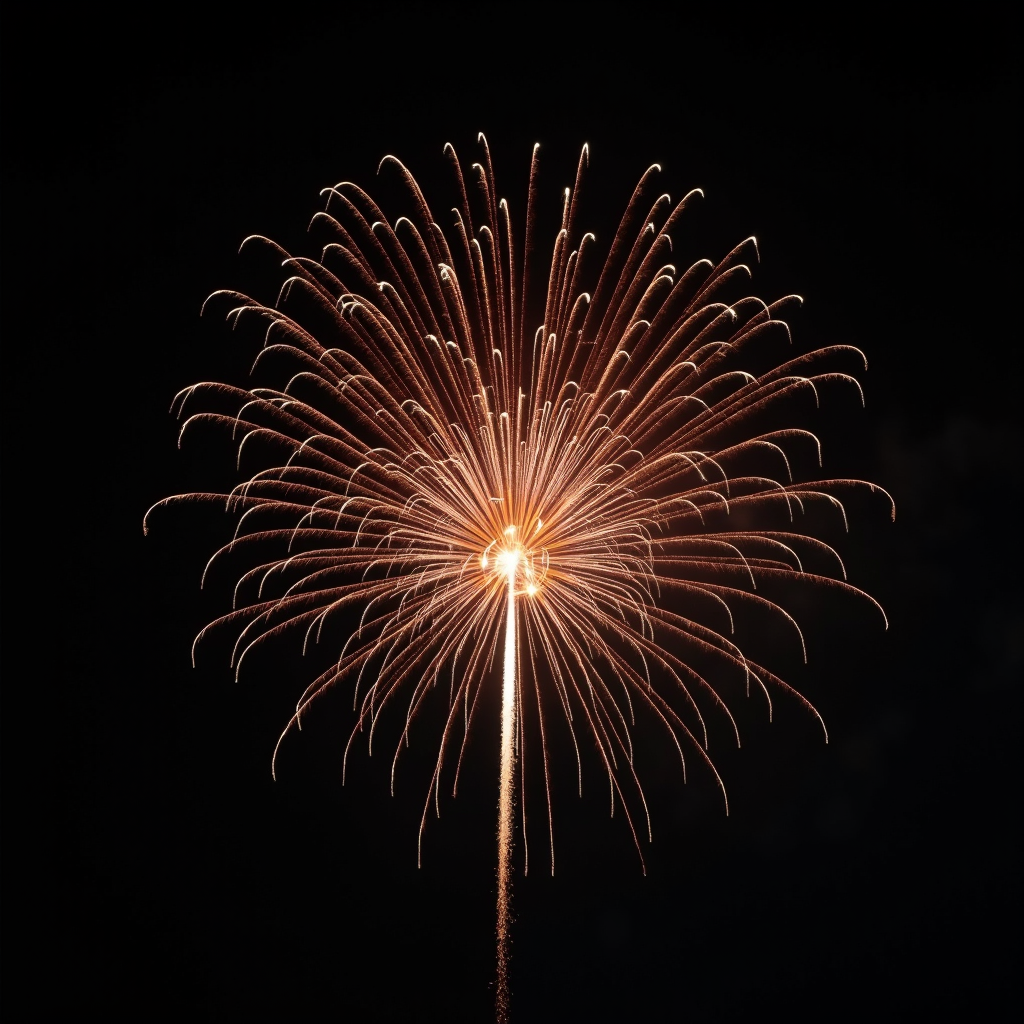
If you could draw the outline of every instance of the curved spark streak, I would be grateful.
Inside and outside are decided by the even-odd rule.
[[[685,773],[690,753],[715,772],[707,753],[709,716],[722,716],[740,741],[725,695],[735,684],[771,699],[772,689],[808,702],[730,639],[741,606],[773,618],[807,658],[800,625],[758,585],[768,581],[836,588],[870,599],[848,583],[840,555],[810,532],[818,507],[847,523],[841,495],[855,488],[889,496],[861,480],[793,478],[802,459],[821,465],[821,444],[811,431],[758,425],[779,410],[847,387],[864,403],[851,367],[866,368],[863,352],[840,344],[793,356],[784,313],[803,300],[789,295],[770,304],[741,292],[758,258],[756,239],[745,239],[716,264],[704,258],[685,268],[674,253],[672,234],[700,189],[676,203],[655,189],[658,165],[647,168],[631,197],[594,284],[583,290],[598,240],[577,227],[579,186],[590,159],[586,145],[546,265],[535,216],[539,148],[533,150],[523,239],[497,190],[486,140],[466,177],[451,144],[443,148],[454,175],[456,202],[447,228],[435,217],[414,177],[395,156],[384,157],[379,174],[396,174],[408,203],[393,224],[367,193],[349,181],[324,190],[325,207],[310,224],[324,242],[319,259],[296,257],[257,234],[241,246],[270,252],[285,275],[273,307],[234,290],[215,292],[203,312],[220,306],[234,331],[255,326],[264,342],[253,366],[284,386],[240,388],[213,382],[194,384],[176,395],[171,410],[183,421],[178,444],[198,426],[222,427],[236,443],[238,465],[257,459],[265,466],[227,494],[180,494],[157,504],[192,501],[219,503],[238,517],[233,538],[208,561],[203,580],[222,562],[250,561],[234,587],[233,609],[209,626],[235,631],[235,676],[251,653],[288,630],[303,630],[305,647],[351,629],[335,662],[304,690],[273,754],[321,694],[350,681],[356,722],[343,756],[362,732],[371,744],[391,707],[404,720],[391,771],[430,692],[447,689],[449,706],[421,822],[420,845],[431,801],[439,812],[442,771],[454,759],[453,795],[481,692],[494,673],[504,611],[499,829],[499,1006],[507,1002],[505,967],[514,780],[528,732],[537,732],[546,793],[549,838],[553,837],[550,753],[557,722],[564,722],[575,749],[580,793],[584,745],[592,745],[607,777],[612,811],[621,806],[640,852],[636,801],[650,836],[646,802],[633,765],[635,716],[645,713],[667,730]]]

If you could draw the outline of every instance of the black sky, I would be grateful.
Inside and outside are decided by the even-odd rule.
[[[429,826],[424,869],[416,870],[416,836],[430,742],[411,754],[394,801],[387,794],[387,764],[358,757],[354,780],[340,788],[340,740],[351,728],[343,700],[323,710],[272,783],[268,758],[305,669],[286,658],[238,686],[216,656],[189,668],[191,637],[231,599],[227,589],[198,592],[199,571],[224,529],[214,516],[170,515],[144,540],[142,513],[165,494],[234,482],[230,463],[211,450],[177,451],[170,397],[197,379],[244,381],[251,355],[197,311],[209,291],[247,283],[237,244],[256,231],[299,251],[321,187],[349,178],[373,190],[379,157],[395,151],[430,189],[449,139],[467,160],[478,129],[488,134],[502,191],[520,214],[531,144],[541,141],[549,197],[571,183],[580,144],[590,142],[594,229],[606,238],[643,169],[658,160],[672,195],[700,185],[708,198],[692,224],[697,255],[720,256],[749,233],[762,244],[754,290],[765,298],[798,291],[808,303],[793,325],[798,343],[856,343],[868,353],[867,408],[827,422],[826,466],[880,483],[896,497],[897,523],[865,504],[842,545],[852,580],[881,600],[893,625],[883,634],[867,614],[810,631],[811,666],[796,678],[830,726],[828,746],[793,706],[771,726],[752,715],[743,751],[717,750],[731,797],[726,819],[711,781],[653,773],[655,840],[643,878],[621,820],[609,821],[599,780],[582,804],[566,796],[557,810],[558,875],[517,876],[512,1002],[517,1021],[1018,1019],[1021,1008],[1021,452],[1020,61],[1010,23],[972,7],[971,22],[900,21],[852,8],[816,22],[625,5],[576,19],[549,7],[359,9],[342,4],[180,19],[174,13],[2,15],[2,202],[3,972],[4,1020],[217,1021],[487,1021],[492,1013],[495,744],[482,732],[468,789]]]

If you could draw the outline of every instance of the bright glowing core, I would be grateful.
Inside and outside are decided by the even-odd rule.
[[[511,579],[516,594],[534,596],[540,592],[546,569],[546,552],[527,549],[517,538],[517,530],[514,525],[503,530],[503,535],[489,545],[480,556],[480,567],[497,582],[496,576],[505,585]]]
[[[520,550],[517,548],[505,548],[499,551],[496,561],[506,575],[513,575],[516,571],[520,556]]]

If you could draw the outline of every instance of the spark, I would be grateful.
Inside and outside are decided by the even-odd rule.
[[[290,629],[304,635],[304,652],[325,641],[339,643],[337,658],[302,693],[271,760],[320,696],[341,683],[351,686],[356,721],[342,757],[343,778],[352,746],[361,735],[372,753],[385,716],[400,725],[390,777],[427,699],[446,693],[447,711],[420,825],[418,857],[430,808],[439,814],[442,782],[455,794],[480,695],[494,680],[502,647],[498,851],[498,1016],[507,1019],[511,870],[518,779],[525,874],[529,864],[523,759],[535,740],[543,769],[550,867],[554,871],[554,823],[549,751],[557,722],[575,749],[580,793],[588,744],[606,776],[611,813],[620,807],[641,858],[651,821],[634,763],[633,732],[639,715],[664,729],[685,773],[691,755],[725,788],[707,752],[710,719],[716,715],[740,738],[726,695],[761,693],[771,715],[772,693],[788,695],[816,717],[814,707],[768,668],[744,654],[734,636],[737,609],[768,616],[806,659],[801,627],[764,583],[847,591],[882,609],[848,581],[839,553],[812,532],[824,515],[846,526],[845,496],[859,489],[892,500],[872,483],[836,478],[806,481],[799,467],[821,463],[820,441],[810,430],[761,426],[780,409],[815,406],[843,387],[864,399],[854,372],[867,367],[860,350],[841,344],[795,355],[784,315],[802,300],[790,295],[769,304],[742,291],[759,257],[756,239],[747,238],[720,260],[682,265],[672,237],[700,189],[675,202],[655,188],[659,164],[643,173],[597,274],[590,274],[598,239],[579,230],[577,197],[590,154],[585,145],[547,260],[535,221],[539,147],[533,149],[523,238],[497,189],[486,140],[480,135],[483,158],[465,170],[451,145],[444,146],[458,199],[443,229],[411,172],[394,156],[382,160],[380,174],[395,175],[409,202],[393,223],[364,190],[349,181],[324,190],[325,206],[309,227],[323,242],[319,258],[293,256],[260,235],[245,239],[278,259],[285,279],[270,306],[234,290],[215,292],[203,309],[221,309],[234,330],[254,329],[264,342],[253,369],[276,383],[242,388],[207,381],[182,390],[171,407],[183,421],[179,443],[200,427],[223,429],[237,446],[238,467],[261,466],[228,493],[177,495],[153,507],[188,501],[217,502],[238,518],[232,539],[209,558],[203,580],[246,560],[230,611],[202,630],[196,644],[218,628],[233,634],[236,679],[259,649]]]

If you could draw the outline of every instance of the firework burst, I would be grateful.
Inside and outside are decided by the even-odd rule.
[[[796,394],[814,401],[831,385],[861,390],[848,365],[866,366],[861,352],[845,345],[769,360],[771,368],[754,376],[746,370],[791,343],[784,318],[796,295],[769,304],[742,294],[758,249],[749,237],[717,263],[674,264],[672,236],[699,189],[674,202],[656,189],[657,164],[640,178],[602,265],[595,235],[579,233],[577,199],[589,152],[584,146],[574,190],[566,189],[553,249],[541,249],[536,230],[537,147],[533,153],[522,247],[506,202],[498,196],[487,143],[481,135],[482,159],[464,171],[451,145],[445,147],[458,204],[436,219],[415,179],[395,157],[385,157],[380,170],[397,176],[409,214],[390,221],[363,189],[347,181],[330,188],[310,228],[325,239],[319,259],[293,256],[259,235],[243,242],[275,253],[286,278],[272,306],[231,290],[210,296],[235,328],[257,327],[280,386],[243,388],[208,382],[187,387],[173,402],[185,437],[201,425],[221,427],[238,442],[238,459],[261,458],[263,467],[228,493],[182,495],[164,500],[217,502],[238,518],[234,536],[206,566],[229,555],[248,559],[231,611],[205,628],[233,630],[236,674],[260,647],[286,631],[302,631],[306,645],[336,643],[337,657],[303,692],[281,741],[325,692],[343,682],[353,690],[356,719],[343,759],[359,736],[373,749],[382,715],[394,707],[404,724],[393,749],[391,776],[424,702],[437,697],[448,705],[419,833],[449,783],[454,794],[481,693],[502,679],[498,834],[498,1011],[507,1015],[508,902],[517,760],[535,742],[543,768],[551,871],[555,865],[548,748],[555,718],[568,726],[582,787],[583,748],[595,750],[606,775],[612,809],[623,808],[639,852],[651,823],[634,763],[632,732],[638,712],[659,722],[685,770],[690,757],[709,768],[707,718],[719,714],[740,737],[723,693],[735,684],[746,693],[787,693],[817,715],[805,699],[731,640],[737,609],[764,612],[804,650],[798,622],[758,584],[782,581],[852,590],[837,552],[800,525],[819,504],[845,524],[844,491],[875,486],[844,478],[800,482],[790,467],[821,458],[817,437],[804,429],[763,427]]]

